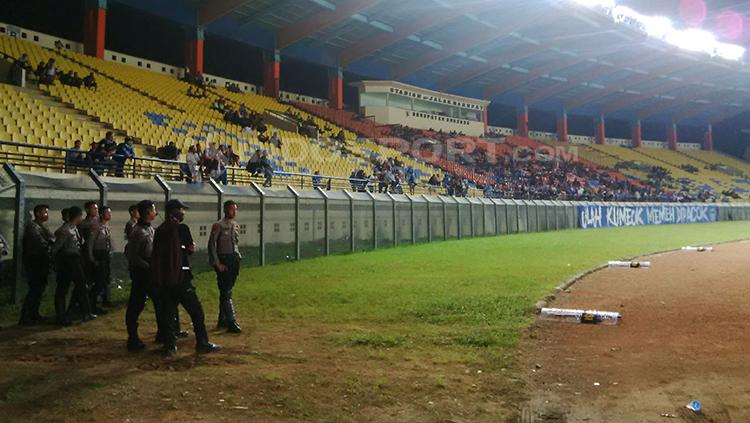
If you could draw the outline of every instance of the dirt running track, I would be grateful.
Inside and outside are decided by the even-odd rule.
[[[679,421],[750,422],[750,242],[717,245],[714,252],[680,251],[649,256],[653,267],[645,269],[610,268],[591,274],[557,297],[551,306],[566,308],[589,308],[621,312],[623,318],[618,326],[586,325],[541,321],[534,325],[525,346],[531,401],[524,413],[526,420],[572,422],[660,422]],[[701,400],[704,410],[700,415],[693,414],[683,407],[692,399]]]

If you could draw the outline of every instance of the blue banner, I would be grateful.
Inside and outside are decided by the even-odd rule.
[[[579,228],[585,228],[616,227],[665,224],[702,223],[714,222],[718,221],[718,207],[714,205],[691,205],[663,204],[665,205],[647,206],[629,205],[625,206],[611,205],[581,205],[577,206]]]

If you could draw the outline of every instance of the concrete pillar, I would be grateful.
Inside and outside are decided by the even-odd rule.
[[[703,150],[708,151],[713,151],[713,144],[712,125],[709,123],[707,127],[706,131],[704,135],[703,146]]]
[[[668,148],[673,151],[677,150],[678,137],[677,134],[677,124],[673,122],[667,125],[667,140]]]
[[[204,30],[201,26],[191,30],[190,31],[187,38],[185,50],[185,60],[186,66],[190,69],[191,75],[196,76],[204,73],[203,65],[204,51]]]
[[[106,26],[106,22],[107,0],[85,0],[84,23],[84,54],[102,59],[104,58]]]
[[[606,142],[606,133],[605,120],[604,115],[599,115],[595,121],[595,143],[603,146]]]
[[[529,133],[529,117],[528,106],[523,106],[518,110],[517,115],[517,131],[516,135],[523,137],[528,137]]]
[[[641,147],[642,141],[642,129],[640,120],[633,121],[632,132],[632,142],[631,146],[635,148]]]
[[[280,50],[275,50],[271,53],[266,53],[264,56],[264,95],[271,97],[278,98],[280,91]]]
[[[329,77],[328,94],[329,106],[337,110],[343,110],[343,71],[341,67],[329,71]]]
[[[567,112],[563,110],[557,117],[557,129],[558,141],[564,143],[568,143],[568,121]]]

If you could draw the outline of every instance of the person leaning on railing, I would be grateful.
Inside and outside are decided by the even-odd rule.
[[[66,151],[65,158],[65,165],[66,171],[74,171],[78,168],[89,168],[90,164],[81,148],[81,140],[76,140],[73,148]]]

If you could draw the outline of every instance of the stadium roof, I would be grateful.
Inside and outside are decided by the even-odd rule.
[[[239,40],[266,49],[280,49],[284,55],[381,79],[392,79],[427,88],[519,106],[523,104],[546,110],[560,110],[564,107],[568,112],[624,118],[698,124],[716,122],[750,109],[750,68],[746,64],[682,50],[611,19],[599,11],[568,0],[193,0],[113,0],[189,25],[197,21],[207,32]],[[713,22],[723,19],[733,1],[715,1],[702,19]],[[667,13],[657,3],[640,0],[625,3],[644,12]],[[740,18],[750,7],[745,1],[733,9]]]

